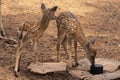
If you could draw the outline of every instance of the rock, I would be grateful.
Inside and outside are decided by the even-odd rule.
[[[96,61],[95,59],[96,64],[102,64],[103,66],[104,71],[103,74],[99,74],[95,75],[90,74],[89,70],[90,72],[90,61],[89,63],[88,59],[83,59],[79,61],[79,66],[69,71],[70,74],[74,77],[78,77],[79,79],[86,80],[120,80],[120,69],[119,71],[120,67],[120,62],[118,61],[108,59],[96,58]]]
[[[34,73],[45,74],[51,72],[65,71],[66,71],[67,64],[65,62],[61,62],[55,63],[56,62],[52,62],[48,63],[31,63],[28,67],[29,70]]]
[[[112,73],[108,73],[97,75],[92,76],[92,78],[90,79],[95,80],[120,80],[120,70],[119,70],[117,71],[116,71]]]
[[[120,80],[120,70],[116,71],[112,73],[109,73],[105,74],[106,76],[107,77],[109,78],[107,79],[114,80],[118,79],[117,80],[119,79]]]
[[[96,64],[102,64],[104,68],[104,71],[112,72],[117,70],[120,69],[120,62],[118,61],[108,59],[96,58],[95,61]],[[80,64],[77,68],[77,69],[86,70],[90,70],[90,61],[89,63],[88,59],[82,59],[84,60],[80,60],[79,63]]]
[[[91,80],[111,80],[109,79],[103,74],[99,75],[96,75],[92,76]]]
[[[117,70],[120,69],[120,62],[118,61],[108,59],[96,58],[96,60],[95,60],[97,64],[102,64],[104,66],[104,70],[107,71],[112,72]]]
[[[82,80],[86,80],[84,79],[88,80],[87,79],[90,80],[91,80],[92,74],[89,73],[90,68],[90,64],[88,60],[89,59],[83,59],[79,61],[79,65],[68,72],[74,77],[77,77]]]
[[[83,59],[78,62],[79,64],[76,68],[77,70],[88,71],[90,70],[90,61],[89,63],[88,59]]]
[[[87,71],[75,70],[70,70],[69,73],[72,74],[73,77],[77,77],[83,80],[87,79],[90,80],[91,80],[92,74],[91,74]]]

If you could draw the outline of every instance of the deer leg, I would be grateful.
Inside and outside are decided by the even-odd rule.
[[[39,49],[38,51],[39,45],[39,40],[34,40],[34,48],[35,60],[34,62],[37,63],[38,61],[38,55]]]
[[[63,32],[62,34],[59,34],[57,41],[57,49],[56,47],[57,53],[57,62],[59,62],[59,52],[60,46],[65,36]]]
[[[64,41],[63,39],[62,45],[67,56],[67,59],[69,59],[67,48],[67,36],[65,36]]]
[[[78,64],[78,60],[77,49],[77,41],[74,41],[74,45],[75,53],[75,59],[74,57],[75,61],[75,66],[79,65]]]
[[[68,63],[69,67],[72,67],[72,50],[73,52],[72,47],[72,43],[70,39],[68,40],[69,48],[69,65]]]
[[[20,68],[20,62],[22,49],[24,46],[22,42],[21,41],[20,45],[17,50],[16,54],[16,58],[15,69],[15,76],[18,77],[18,72]]]

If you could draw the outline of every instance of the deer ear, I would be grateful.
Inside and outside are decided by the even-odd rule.
[[[94,37],[92,38],[91,38],[89,42],[90,44],[94,44],[95,42],[95,37]]]
[[[44,4],[42,2],[41,7],[42,12],[44,12],[46,8]]]
[[[49,11],[55,12],[56,11],[58,7],[56,6],[55,6]]]

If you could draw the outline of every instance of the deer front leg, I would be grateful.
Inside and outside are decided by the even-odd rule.
[[[35,58],[34,62],[37,63],[38,61],[38,55],[39,49],[38,51],[39,45],[39,40],[34,40],[34,50]]]
[[[72,43],[70,39],[69,40],[68,42],[69,46],[69,62],[68,63],[69,67],[72,67],[72,51],[73,53]]]
[[[58,40],[57,45],[57,49],[56,47],[57,51],[57,62],[59,62],[59,52],[60,46],[60,42]]]
[[[78,61],[77,48],[77,41],[74,41],[74,45],[75,53],[75,59],[74,57],[75,61],[75,66],[78,66],[79,65]]]

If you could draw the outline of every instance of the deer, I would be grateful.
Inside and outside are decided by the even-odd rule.
[[[35,57],[35,58],[34,62],[37,63],[38,63],[38,57],[39,47],[40,39],[43,35],[47,28],[51,20],[55,20],[56,16],[55,15],[56,9],[57,11],[57,6],[55,6],[51,8],[46,8],[45,4],[42,3],[41,5],[42,15],[43,13],[41,20],[38,20],[35,24],[34,22],[26,21],[19,27],[18,28],[19,35],[18,42],[18,47],[16,53],[16,59],[14,73],[15,71],[15,76],[18,77],[18,73],[20,70],[19,71],[20,67],[20,63],[22,51],[24,47],[25,47],[29,40],[30,42],[30,39],[33,43],[33,50]]]
[[[68,66],[71,67],[73,66],[72,60],[72,56],[73,48],[74,46],[75,56],[74,58],[75,64],[74,66],[75,66],[79,65],[77,55],[78,57],[77,52],[77,50],[78,42],[85,51],[87,55],[87,57],[91,64],[94,65],[95,63],[95,57],[97,52],[94,46],[95,41],[95,37],[90,39],[91,40],[87,40],[84,33],[83,32],[81,25],[79,21],[76,16],[72,13],[68,11],[64,12],[59,13],[59,14],[56,18],[57,28],[58,32],[57,30],[57,45],[56,49],[57,53],[57,59],[58,63],[60,61],[59,58],[60,54],[59,52],[61,44],[68,58]],[[71,46],[74,45],[73,47]],[[68,49],[70,50],[67,50]]]

